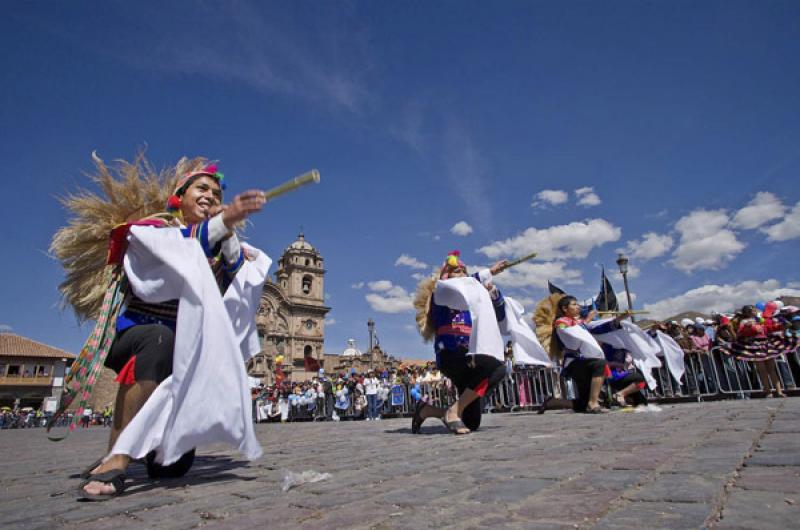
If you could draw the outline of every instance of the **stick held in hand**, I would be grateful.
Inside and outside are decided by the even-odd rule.
[[[311,171],[287,181],[280,185],[269,190],[263,192],[264,197],[267,201],[271,200],[279,196],[294,190],[307,184],[320,182],[320,174],[318,170],[312,169]]]

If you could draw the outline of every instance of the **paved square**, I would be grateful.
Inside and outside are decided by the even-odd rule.
[[[131,466],[128,490],[121,497],[102,503],[77,502],[74,494],[80,470],[104,452],[108,431],[100,427],[77,431],[62,443],[48,442],[42,429],[0,431],[1,476],[0,523],[3,528],[162,529],[267,527],[272,528],[477,528],[491,525],[506,528],[704,528],[788,528],[800,521],[800,399],[748,400],[662,406],[662,412],[581,415],[563,412],[540,415],[524,413],[486,415],[480,432],[458,437],[448,434],[440,423],[428,419],[419,436],[410,435],[410,418],[368,422],[263,424],[256,427],[266,455],[256,462],[246,462],[225,447],[200,450],[194,466],[185,478],[151,483],[140,463]],[[332,478],[282,491],[283,472],[307,470],[330,473]]]

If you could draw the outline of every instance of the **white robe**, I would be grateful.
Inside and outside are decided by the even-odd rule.
[[[438,280],[433,296],[434,302],[438,305],[442,305],[461,311],[470,311],[472,323],[472,330],[470,336],[468,355],[482,354],[491,356],[504,363],[504,353],[503,341],[490,295],[484,286],[472,276]]]
[[[603,351],[595,338],[587,329],[580,325],[575,325],[564,328],[555,328],[559,338],[567,349],[580,352],[582,356],[586,358],[605,359]],[[569,365],[572,360],[571,358],[565,358],[565,367]]]
[[[672,337],[660,331],[656,331],[656,341],[662,350],[660,355],[665,358],[668,369],[676,381],[680,381],[685,372],[685,368],[684,353],[681,347],[675,341]]]
[[[144,301],[155,303],[179,298],[172,375],[163,381],[120,435],[110,453],[140,458],[156,449],[156,461],[168,466],[178,460],[182,454],[196,447],[221,442],[234,446],[248,459],[258,458],[263,453],[253,431],[251,396],[244,361],[260,351],[255,316],[271,260],[267,255],[251,247],[243,245],[254,261],[245,261],[223,298],[200,245],[195,240],[184,238],[178,228],[131,227],[129,246],[124,259],[124,267],[133,292]]]
[[[644,376],[650,389],[656,389],[657,383],[652,374],[652,369],[661,367],[661,363],[657,356],[661,349],[654,339],[633,323],[623,320],[620,329],[607,333],[594,335],[598,341],[611,345],[615,348],[629,351],[634,363]],[[603,324],[610,319],[590,323],[590,328]]]
[[[535,333],[523,317],[525,311],[523,306],[513,298],[505,296],[505,312],[506,318],[499,323],[501,332],[511,338],[515,364],[532,365],[551,366],[552,364],[547,353],[541,345]]]

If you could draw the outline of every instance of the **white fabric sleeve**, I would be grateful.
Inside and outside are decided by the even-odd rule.
[[[478,278],[481,283],[485,285],[491,281],[493,277],[491,272],[490,269],[483,269],[478,272]]]
[[[208,223],[209,244],[212,248],[222,239],[222,249],[223,255],[227,263],[232,264],[238,261],[241,251],[241,246],[235,233],[228,229],[224,224],[221,213],[212,218]],[[231,232],[231,236],[223,240]]]

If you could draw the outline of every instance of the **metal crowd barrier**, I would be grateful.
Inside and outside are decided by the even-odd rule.
[[[646,389],[645,393],[649,400],[656,401],[678,399],[691,399],[699,401],[710,398],[729,397],[743,398],[763,391],[759,376],[753,362],[739,360],[715,347],[708,353],[696,351],[685,352],[685,373],[679,382],[669,372],[666,362],[652,372],[657,384],[654,390]],[[511,412],[537,409],[550,397],[574,399],[575,391],[572,381],[561,376],[559,368],[531,367],[516,367],[484,400],[484,410],[488,412]],[[457,391],[445,378],[440,381],[415,384],[396,384],[390,386],[388,395],[379,405],[379,414],[383,417],[400,417],[412,415],[417,400],[422,398],[435,407],[449,407],[457,398]],[[286,421],[313,421],[329,419],[334,410],[341,420],[359,419],[366,416],[366,405],[360,412],[355,411],[354,397],[350,395],[349,406],[345,409],[328,410],[330,402],[323,398],[317,398],[315,404],[289,406]],[[776,359],[777,373],[784,390],[797,389],[793,368],[800,374],[800,349]],[[262,401],[257,399],[256,406],[260,406]]]

